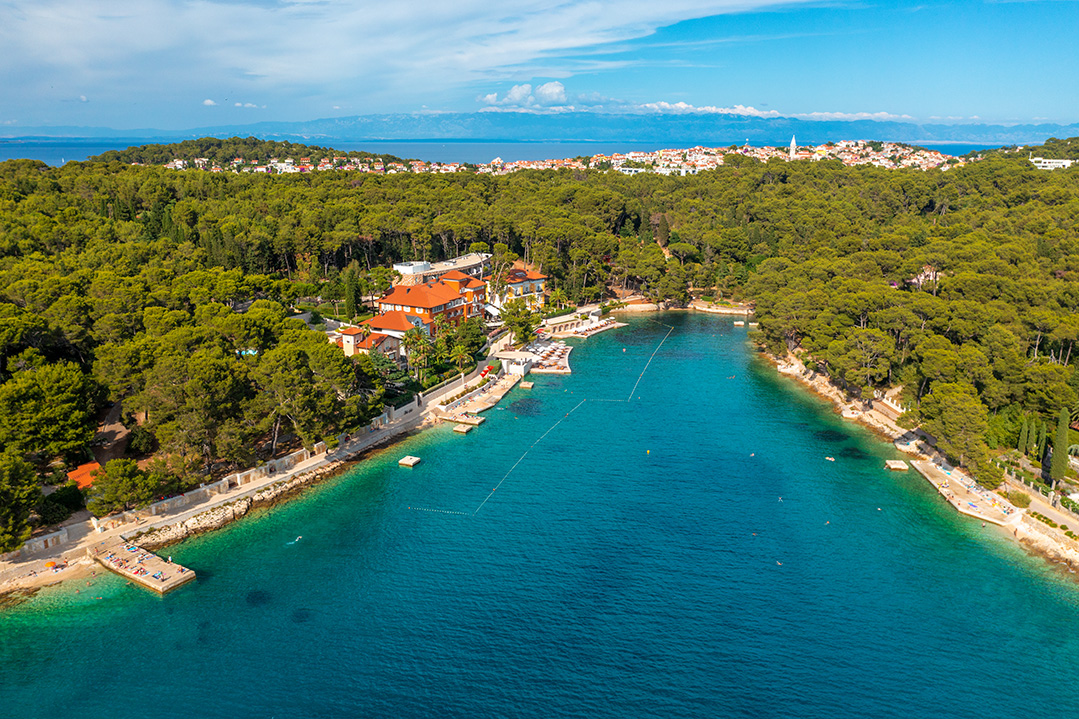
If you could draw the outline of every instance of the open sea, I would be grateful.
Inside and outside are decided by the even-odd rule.
[[[312,140],[311,144],[331,147],[338,150],[383,153],[407,159],[419,159],[430,162],[462,162],[485,164],[498,157],[507,162],[555,159],[634,151],[653,151],[673,147],[688,147],[688,144],[649,143],[481,141],[449,141],[445,140],[348,142],[330,140],[318,141]],[[37,159],[56,167],[71,161],[82,161],[110,150],[122,150],[132,146],[178,142],[181,138],[162,139],[158,138],[42,139],[0,139],[0,161],[11,159]],[[955,156],[991,147],[986,145],[953,143],[922,145]],[[786,146],[786,142],[777,141],[775,145]]]
[[[470,435],[454,435],[447,425],[409,438],[289,502],[164,551],[199,574],[197,582],[160,599],[111,575],[53,587],[0,614],[0,718],[247,717],[851,717],[1079,717],[1079,688],[1071,674],[1079,648],[1079,585],[1053,565],[1026,554],[997,530],[956,514],[916,472],[888,473],[882,463],[896,452],[757,359],[731,318],[664,312],[575,344],[571,377],[534,376],[535,389],[513,391]],[[395,465],[405,453],[423,457],[412,470]]]

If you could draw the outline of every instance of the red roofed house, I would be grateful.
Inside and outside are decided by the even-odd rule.
[[[84,489],[91,486],[94,480],[93,475],[95,472],[101,469],[101,465],[96,461],[92,461],[79,466],[74,470],[67,473],[68,480],[76,482],[79,489]]]
[[[396,361],[405,360],[405,353],[402,342],[405,333],[415,328],[430,336],[436,332],[434,322],[439,317],[444,317],[454,327],[473,317],[482,317],[487,296],[485,282],[455,269],[442,274],[438,279],[414,285],[397,285],[377,301],[379,314],[361,323],[360,327],[349,327],[332,336],[330,341],[340,346],[347,356],[378,350]]]
[[[458,271],[451,271],[444,274],[437,280],[415,285],[397,285],[377,301],[380,312],[384,314],[398,312],[421,319],[424,324],[429,325],[439,316],[445,316],[454,327],[472,317],[482,317],[486,296],[486,284],[482,281]]]
[[[378,350],[395,361],[399,359],[400,345],[400,338],[380,332],[368,325],[364,327],[349,327],[341,330],[338,338],[330,340],[341,347],[347,357],[362,353],[369,354],[371,350]]]

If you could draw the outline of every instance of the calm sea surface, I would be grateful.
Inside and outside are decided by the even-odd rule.
[[[497,142],[433,141],[361,142],[312,141],[317,145],[327,145],[339,150],[348,151],[357,150],[439,162],[451,162],[488,163],[497,157],[508,161],[554,159],[633,151],[656,151],[673,145],[660,143],[536,142]],[[122,150],[135,145],[176,142],[176,139],[152,139],[4,140],[0,140],[0,161],[11,159],[36,159],[57,166],[69,161],[82,161],[110,150]],[[958,156],[974,150],[987,149],[985,145],[948,144],[925,146],[945,153]]]
[[[57,586],[0,615],[0,717],[748,717],[1073,717],[1079,715],[1079,689],[1069,673],[1079,652],[1079,588],[1045,562],[1029,557],[997,532],[956,514],[915,474],[883,471],[892,447],[848,424],[755,358],[729,318],[666,312],[581,342],[571,355],[572,377],[537,377],[534,390],[515,390],[471,435],[457,436],[444,427],[412,437],[297,499],[165,551],[198,572],[198,582],[162,599],[99,574],[93,586]],[[395,465],[404,453],[424,458],[412,471]]]

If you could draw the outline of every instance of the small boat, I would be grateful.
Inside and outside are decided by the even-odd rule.
[[[835,458],[830,456],[826,456],[825,459],[828,461],[835,462]]]

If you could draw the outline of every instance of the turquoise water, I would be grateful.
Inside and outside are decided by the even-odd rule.
[[[1076,716],[1079,691],[1068,677],[1078,649],[1079,590],[1069,579],[991,530],[952,512],[915,473],[888,473],[881,468],[892,448],[846,423],[754,357],[730,319],[668,312],[583,341],[571,354],[575,375],[537,378],[534,390],[515,390],[478,430],[461,437],[442,427],[413,437],[289,503],[166,551],[198,572],[198,582],[162,599],[100,575],[91,588],[63,584],[0,614],[0,717],[640,717],[945,717]],[[403,454],[419,454],[424,462],[410,471],[394,464]]]

